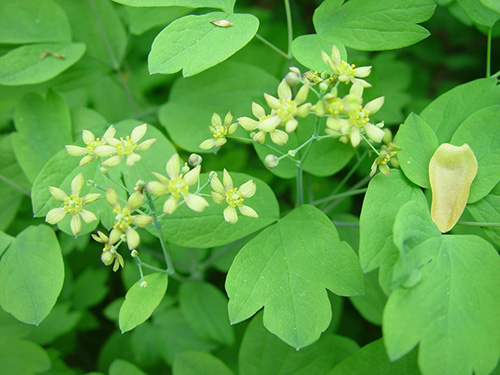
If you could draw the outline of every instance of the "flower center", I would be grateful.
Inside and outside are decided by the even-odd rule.
[[[77,195],[73,194],[70,196],[65,198],[64,203],[64,210],[68,213],[72,215],[76,215],[77,214],[82,210],[83,206],[82,198],[81,198]]]
[[[365,110],[360,107],[359,109],[352,111],[349,112],[349,118],[351,125],[361,129],[362,128],[369,122],[369,111]]]
[[[215,131],[212,132],[214,138],[217,139],[224,138],[227,134],[227,127],[223,125],[218,125],[220,126],[215,126]]]
[[[112,211],[116,214],[115,219],[115,223],[113,227],[123,231],[132,223],[132,219],[131,214],[128,208],[124,208],[122,209],[118,207],[117,207]]]
[[[233,188],[226,191],[226,201],[230,207],[239,207],[243,205],[244,199],[243,199],[238,191],[238,188]]]
[[[183,195],[187,195],[189,192],[189,186],[187,182],[181,177],[183,176],[179,176],[170,180],[168,185],[168,189],[169,193],[171,193],[173,197],[178,199]]]
[[[334,116],[338,116],[342,113],[344,112],[344,105],[342,99],[338,98],[335,98],[330,101],[329,102],[327,108],[328,113],[329,113]]]
[[[94,151],[97,146],[102,145],[102,140],[101,142],[100,138],[97,138],[93,141],[87,142],[86,145],[86,150],[89,155],[94,155]]]
[[[287,121],[294,116],[297,110],[297,106],[295,102],[291,100],[280,100],[280,103],[276,112],[279,118],[283,121]]]
[[[342,60],[340,64],[336,65],[334,70],[333,73],[339,77],[339,80],[343,82],[348,81],[354,78],[355,76],[355,66],[354,64],[350,64],[343,60]]]
[[[127,155],[132,154],[137,146],[137,142],[136,144],[129,136],[126,136],[126,138],[120,137],[119,143],[118,143],[116,147],[116,151],[118,155]]]

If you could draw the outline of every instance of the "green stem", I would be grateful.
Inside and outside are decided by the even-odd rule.
[[[491,222],[493,223],[485,222],[474,222],[464,221],[460,221],[456,224],[460,225],[469,226],[488,227],[500,227],[500,223]]]
[[[303,191],[303,170],[302,166],[299,162],[297,165],[296,172],[296,191],[297,189],[296,196],[296,207],[303,205],[304,201],[303,196],[304,192]]]
[[[142,263],[139,257],[137,256],[134,258],[138,268],[140,277],[140,280],[143,280],[144,277],[142,267]]]
[[[146,192],[148,202],[153,218],[153,224],[157,232],[160,243],[164,257],[167,267],[166,272],[170,275],[176,274],[175,268],[172,260],[168,251],[168,246],[164,238],[160,222],[159,222],[157,213],[156,208],[152,200],[149,192]]]
[[[328,213],[332,210],[343,201],[346,197],[346,196],[339,198],[334,201],[328,206],[323,210],[323,212]],[[370,176],[367,176],[354,185],[347,191],[352,191],[358,189],[363,186],[371,180]]]
[[[487,40],[487,47],[486,66],[486,78],[490,77],[491,73],[491,64],[492,36],[492,27],[490,27],[488,31]]]
[[[284,0],[285,10],[287,23],[288,45],[287,59],[292,59],[292,52],[293,32],[293,24],[292,17],[291,13],[290,0]]]
[[[367,187],[362,189],[352,190],[338,194],[334,195],[311,202],[311,204],[315,205],[333,200],[340,198],[357,195],[359,194],[363,194],[367,191]]]
[[[29,197],[30,197],[30,192],[26,190],[22,187],[10,179],[0,174],[0,180],[2,181],[13,188],[17,190],[21,193]]]
[[[490,77],[494,78],[498,78],[500,75],[500,71],[497,72]]]
[[[255,37],[267,46],[274,50],[276,52],[283,57],[287,59],[290,59],[289,55],[288,55],[280,49],[266,39],[261,36],[260,34],[256,34]]]
[[[377,155],[378,157],[379,153],[379,152],[373,145],[365,136],[364,134],[360,134],[363,139]]]
[[[359,222],[346,222],[332,221],[333,224],[338,227],[359,227]]]

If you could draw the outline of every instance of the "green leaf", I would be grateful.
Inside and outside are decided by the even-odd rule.
[[[382,317],[383,311],[387,298],[384,292],[381,288],[378,281],[378,271],[371,271],[371,272],[364,274],[365,286],[365,295],[348,297],[349,299],[356,309],[363,317],[365,319],[373,324],[381,326],[382,322]]]
[[[30,184],[20,167],[16,159],[12,145],[12,134],[0,138],[0,150],[2,150],[2,157],[0,160],[0,180],[3,182],[0,185],[0,204],[3,213],[0,217],[0,230],[6,230],[16,216],[20,205],[24,196],[29,196]],[[0,257],[2,252],[0,249]]]
[[[489,223],[500,223],[500,190],[497,188],[484,198],[475,203],[467,205],[467,208],[475,220],[477,221]],[[496,245],[500,247],[500,227],[483,227],[484,232],[491,238]]]
[[[263,228],[276,221],[279,217],[279,208],[275,195],[269,186],[260,180],[245,174],[230,172],[236,188],[251,179],[256,183],[257,188],[254,196],[245,200],[245,204],[253,208],[259,214],[258,218],[247,217],[239,214],[238,223],[230,224],[224,220],[223,211],[227,205],[223,204],[217,204],[209,198],[210,206],[200,213],[190,209],[185,205],[180,206],[173,215],[163,216],[161,220],[163,232],[167,240],[181,246],[200,248],[205,248],[224,245],[244,237]],[[201,174],[201,181],[207,181],[208,174]],[[158,203],[162,203],[165,199],[161,199]],[[221,171],[218,176],[222,176]]]
[[[500,19],[500,15],[488,6],[482,3],[484,0],[457,0],[458,3],[468,16],[477,24],[490,28]],[[496,8],[500,9],[500,7],[497,2]]]
[[[69,110],[64,100],[56,92],[49,90],[45,98],[38,94],[32,93],[28,94],[21,99],[16,109],[14,119],[17,132],[12,135],[12,144],[18,161],[24,172],[32,183],[40,171],[53,155],[62,149],[66,144],[70,144],[72,140],[71,120]]]
[[[233,11],[235,0],[167,0],[113,0],[113,1],[121,4],[130,6],[135,7],[166,7],[175,6],[195,8],[211,8],[220,9],[232,13]]]
[[[400,208],[409,201],[414,200],[425,203],[426,201],[422,191],[416,186],[409,182],[399,170],[391,170],[391,174],[387,177],[382,174],[378,174],[371,180],[366,194],[363,203],[360,219],[360,243],[359,254],[362,267],[365,273],[371,271],[379,267],[392,268],[398,254],[392,239],[393,227],[396,215]]]
[[[78,311],[70,311],[70,304],[66,302],[60,304],[56,304],[49,315],[47,317],[41,324],[33,329],[28,337],[30,340],[42,345],[47,345],[51,343],[56,339],[64,334],[74,330],[82,315],[82,312]]]
[[[496,79],[480,79],[466,83],[456,87],[440,96],[425,108],[420,115],[422,119],[433,128],[438,138],[438,144],[449,142],[457,129],[470,115],[479,110],[490,106],[497,105],[500,101],[500,86],[497,86]]]
[[[333,35],[315,34],[303,35],[293,40],[292,47],[292,52],[295,59],[304,66],[309,69],[320,72],[328,70],[328,66],[323,61],[321,57],[321,51],[325,52],[329,55],[331,54],[332,46],[334,44],[339,48],[341,57],[343,60],[347,60],[347,53],[344,46],[340,40]]]
[[[339,295],[345,296],[363,293],[363,282],[358,260],[352,248],[346,243],[340,241],[337,231],[329,219],[320,210],[308,205],[297,208],[277,223],[263,231],[244,246],[234,260],[226,280],[226,288],[229,298],[229,315],[232,323],[237,323],[248,318],[264,306],[264,326],[286,343],[298,349],[314,343],[328,326],[331,320],[331,308],[325,288]]]
[[[188,151],[200,153],[207,152],[199,148],[200,143],[212,136],[209,130],[212,113],[217,113],[223,117],[227,112],[231,112],[235,119],[242,116],[251,116],[251,102],[256,101],[263,104],[263,92],[274,92],[279,83],[277,79],[263,70],[251,65],[227,62],[197,76],[185,79],[180,78],[174,84],[170,93],[169,101],[160,108],[159,115],[160,122],[167,130],[172,140],[182,148]],[[238,131],[234,135],[245,135],[244,130]]]
[[[415,286],[421,279],[420,264],[414,261],[412,249],[419,245],[430,238],[435,237],[440,237],[441,233],[434,222],[431,219],[429,208],[426,202],[413,200],[408,202],[402,206],[397,215],[394,223],[393,236],[394,243],[399,250],[400,256],[394,267],[393,276],[393,280],[391,288],[394,289],[402,285],[406,288]]]
[[[398,158],[401,168],[408,179],[419,186],[430,189],[429,172],[429,162],[439,145],[437,137],[433,130],[422,118],[412,112],[406,120],[404,124],[400,126],[396,136],[396,144],[403,149],[398,154]]]
[[[64,266],[58,241],[53,231],[46,226],[31,226],[27,228],[17,236],[15,241],[3,256],[0,265],[0,304],[5,311],[10,313],[23,322],[37,325],[45,319],[52,309],[61,291],[64,279]]]
[[[208,352],[213,350],[216,345],[198,336],[189,326],[179,309],[174,308],[167,311],[154,319],[154,323],[157,333],[157,342],[162,356],[165,361],[171,365],[173,364],[175,359],[180,353],[188,351],[199,351]]]
[[[119,324],[121,332],[123,333],[131,330],[148,319],[156,308],[160,303],[166,293],[168,282],[167,274],[155,273],[146,276],[141,280],[137,281],[127,293],[124,301],[119,313]],[[142,287],[141,283],[146,280],[147,287]]]
[[[415,351],[395,362],[390,361],[387,357],[382,339],[379,339],[365,346],[339,364],[330,372],[326,375],[370,375],[374,374],[381,375],[420,375],[416,359],[416,351]]]
[[[495,0],[479,0],[481,3],[482,4],[488,8],[500,14],[500,3],[499,3]]]
[[[39,43],[46,42],[67,42],[71,41],[71,32],[69,23],[65,14],[61,8],[51,0],[40,1],[36,0],[25,0],[21,2],[15,1],[4,1],[0,3],[0,43],[11,44]]]
[[[500,318],[498,314],[500,307],[500,258],[494,248],[487,241],[475,236],[442,236],[428,239],[411,250],[416,262],[421,265],[421,281],[412,288],[397,288],[390,296],[384,312],[383,323],[384,338],[389,358],[394,361],[409,352],[420,342],[418,363],[422,373],[428,375],[461,374],[488,374],[495,368],[500,352]]]
[[[173,367],[173,375],[197,375],[201,374],[208,375],[233,375],[234,373],[219,359],[207,353],[191,351],[180,353],[176,358]]]
[[[109,369],[109,375],[147,375],[147,374],[131,363],[127,361],[119,359],[118,359],[114,361],[113,361]]]
[[[389,0],[381,1],[359,0],[351,0],[343,4],[343,0],[326,0],[315,11],[313,21],[317,33],[333,35],[341,40],[345,46],[359,50],[376,51],[402,48],[417,43],[430,35],[428,31],[417,24],[428,20],[432,15],[436,5],[432,0]]]
[[[128,25],[131,33],[135,35],[140,35],[157,26],[164,26],[169,24],[175,20],[191,12],[193,8],[179,7],[176,6],[172,7],[166,7],[162,8],[154,7],[126,7],[125,10],[129,20]]]
[[[15,240],[15,238],[9,235],[2,231],[0,231],[0,258],[3,254],[8,248]]]
[[[259,26],[258,18],[250,14],[229,14],[221,12],[215,12],[202,15],[192,15],[180,18],[169,25],[154,39],[148,59],[149,72],[153,74],[157,73],[168,74],[174,73],[182,69],[185,78],[199,73],[224,61],[246,45],[255,35]],[[228,27],[221,27],[213,24],[214,21],[227,20],[233,24]]]
[[[474,203],[484,197],[493,189],[500,179],[500,166],[498,163],[500,156],[500,127],[491,125],[500,122],[500,107],[499,104],[481,109],[475,112],[466,119],[459,127],[454,134],[450,143],[457,146],[467,143],[473,151],[478,163],[478,172],[471,186],[469,196],[468,203]]]
[[[38,345],[28,341],[18,340],[8,340],[2,339],[0,342],[0,373],[3,375],[34,375],[49,370],[51,367],[51,362],[49,357],[43,348]]]
[[[257,314],[252,320],[246,329],[240,349],[239,366],[241,375],[252,375],[256,374],[263,375],[318,375],[325,374],[346,357],[360,348],[353,340],[344,337],[326,333],[314,344],[298,351],[284,343],[264,328],[262,314]]]
[[[77,62],[83,55],[85,51],[85,45],[82,43],[52,43],[48,44],[38,44],[22,46],[11,51],[0,57],[0,85],[14,86],[19,85],[35,84],[47,81],[55,77]],[[47,50],[52,53],[46,54]]]
[[[127,34],[119,15],[113,6],[112,2],[105,0],[71,1],[60,0],[56,0],[63,9],[69,18],[73,34],[73,41],[85,43],[88,56],[114,69],[119,69],[126,51],[127,43]]]
[[[179,302],[181,310],[187,322],[198,335],[209,340],[229,346],[234,343],[234,331],[230,324],[227,309],[227,299],[223,293],[211,284],[204,282],[182,283],[179,292]]]
[[[102,268],[95,269],[90,267],[83,271],[74,282],[73,289],[73,307],[78,310],[84,310],[99,304],[104,299],[110,289],[107,284],[108,278],[110,274],[108,269]]]

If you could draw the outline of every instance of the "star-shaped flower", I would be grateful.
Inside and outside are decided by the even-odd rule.
[[[180,199],[183,198],[189,208],[195,211],[200,212],[204,210],[209,204],[203,197],[189,192],[189,187],[197,183],[201,168],[200,164],[185,174],[181,173],[181,167],[178,154],[174,154],[168,161],[166,165],[166,170],[168,177],[155,172],[152,172],[159,181],[152,181],[148,183],[148,189],[154,196],[161,196],[169,194],[171,195],[165,202],[163,206],[163,213],[172,214],[177,208]]]
[[[332,47],[331,56],[327,56],[329,55],[323,51],[321,51],[321,55],[323,60],[328,66],[331,70],[333,74],[332,77],[333,80],[342,82],[346,84],[350,82],[352,83],[359,82],[365,87],[371,87],[371,84],[360,78],[364,78],[368,76],[371,72],[371,66],[361,67],[356,68],[355,64],[351,64],[341,59],[340,52],[337,46],[333,45]]]
[[[147,130],[147,124],[142,124],[142,125],[135,127],[132,131],[130,136],[122,137],[118,139],[113,136],[104,138],[107,143],[115,148],[117,155],[113,156],[102,163],[103,166],[108,167],[113,167],[121,163],[124,157],[126,157],[126,165],[131,166],[140,160],[141,156],[134,151],[147,151],[156,141],[156,139],[149,139],[139,144],[138,142],[143,138]]]
[[[97,234],[93,234],[91,235],[94,240],[104,245],[101,256],[102,263],[106,266],[113,264],[113,271],[116,272],[120,267],[124,268],[124,260],[122,256],[118,252],[116,248],[114,247],[115,243],[111,243],[110,239],[107,235],[100,231],[98,231]]]
[[[84,181],[84,176],[80,173],[71,181],[71,195],[68,196],[62,189],[55,187],[49,187],[50,193],[56,200],[64,202],[64,207],[51,209],[46,216],[46,221],[50,224],[56,224],[63,220],[66,216],[68,214],[72,215],[70,225],[72,233],[77,236],[80,231],[82,226],[81,219],[83,219],[87,224],[98,219],[95,214],[83,208],[83,206],[93,202],[99,198],[102,194],[93,193],[80,197],[79,195],[83,187]]]
[[[84,129],[82,132],[82,138],[86,146],[87,147],[82,147],[74,145],[66,145],[65,147],[69,155],[76,156],[85,156],[80,161],[79,165],[83,166],[92,162],[95,158],[102,157],[109,157],[116,153],[115,148],[109,145],[107,145],[105,139],[114,137],[116,129],[111,125],[104,134],[102,138],[96,138],[92,132]]]
[[[213,201],[219,204],[227,203],[228,205],[223,212],[225,221],[231,224],[238,222],[238,217],[236,207],[237,207],[242,215],[250,217],[257,218],[258,216],[257,212],[252,208],[243,204],[246,198],[250,198],[256,193],[256,185],[251,179],[239,187],[234,187],[232,178],[224,168],[223,177],[223,183],[221,183],[217,176],[214,176],[211,181],[211,186],[214,190],[211,194]]]
[[[252,102],[252,114],[259,120],[255,120],[248,117],[242,117],[238,118],[238,122],[245,130],[250,131],[259,130],[253,135],[252,139],[259,144],[265,144],[266,134],[270,134],[272,142],[278,145],[283,145],[287,143],[289,138],[287,133],[276,128],[281,123],[281,119],[276,115],[266,115],[264,108],[255,102]]]
[[[212,138],[210,138],[202,142],[199,146],[202,149],[210,149],[214,147],[218,148],[225,144],[227,141],[226,135],[233,135],[237,128],[238,124],[236,123],[231,124],[233,117],[230,112],[226,114],[223,124],[219,115],[215,113],[212,115],[211,124],[209,129],[212,134]]]

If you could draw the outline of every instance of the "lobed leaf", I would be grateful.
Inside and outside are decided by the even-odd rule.
[[[170,7],[174,6],[196,8],[211,8],[220,9],[229,12],[233,12],[234,4],[236,0],[169,0],[113,0],[114,2],[133,7]]]

